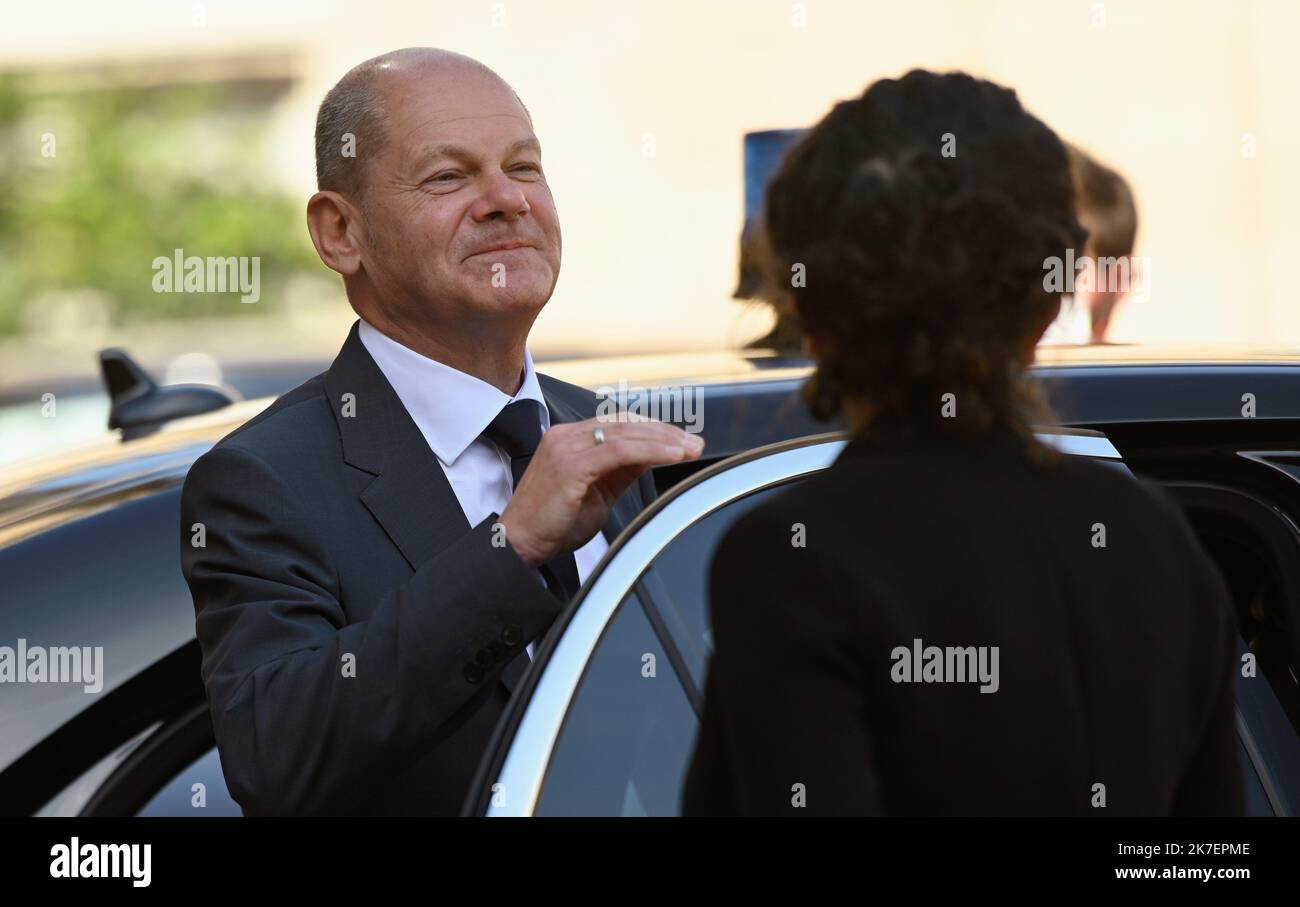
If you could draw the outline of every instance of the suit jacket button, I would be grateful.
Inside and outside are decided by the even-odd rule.
[[[481,682],[483,678],[483,670],[476,664],[471,663],[466,665],[464,669],[464,676],[467,681],[472,684],[477,684]]]
[[[512,647],[520,644],[522,640],[522,632],[520,626],[513,624],[509,624],[504,629],[501,635],[501,640],[508,646]]]

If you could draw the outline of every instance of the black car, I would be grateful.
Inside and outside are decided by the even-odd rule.
[[[180,487],[191,463],[221,437],[268,405],[270,399],[233,403],[170,422],[164,407],[145,425],[123,425],[126,436],[8,471],[0,492],[0,645],[104,646],[102,689],[89,694],[78,684],[5,684],[0,701],[0,813],[59,815],[239,815],[224,785],[201,681],[192,603],[178,563]],[[689,388],[703,396],[704,459],[655,471],[662,497],[625,531],[539,646],[537,659],[499,727],[464,810],[477,815],[674,815],[700,712],[702,680],[711,645],[705,598],[705,575],[714,545],[731,522],[766,496],[831,464],[844,439],[808,417],[797,394],[809,364],[762,353],[547,363],[548,374],[597,389],[615,377],[649,388]],[[1238,682],[1238,729],[1252,815],[1292,815],[1300,811],[1300,528],[1300,356],[1162,352],[1113,347],[1055,353],[1033,373],[1047,388],[1061,420],[1039,436],[1070,454],[1091,457],[1162,484],[1175,495],[1224,575],[1237,607],[1244,660],[1258,669]]]

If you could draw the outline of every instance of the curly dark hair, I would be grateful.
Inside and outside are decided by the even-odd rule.
[[[817,367],[804,392],[813,415],[824,420],[842,412],[847,399],[863,400],[874,413],[869,431],[874,438],[967,437],[998,425],[1016,432],[1038,454],[1031,423],[1051,417],[1045,403],[1025,379],[1021,351],[1055,313],[1060,299],[1044,290],[1044,259],[1082,246],[1086,234],[1077,222],[1066,148],[1050,128],[1024,110],[1014,91],[961,73],[937,74],[917,69],[900,78],[875,81],[860,98],[839,103],[788,153],[767,189],[763,226],[767,292],[792,296],[800,327],[817,345]],[[943,410],[948,393],[954,394],[955,414]]]

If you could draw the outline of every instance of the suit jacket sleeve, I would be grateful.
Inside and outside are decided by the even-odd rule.
[[[770,519],[756,520],[761,510],[744,518],[724,537],[713,563],[709,585],[715,648],[706,679],[705,708],[697,748],[684,794],[683,812],[689,815],[723,812],[745,815],[874,815],[880,812],[871,743],[865,722],[867,685],[863,676],[866,660],[853,648],[861,633],[847,628],[845,613],[834,601],[833,583],[827,581],[811,549],[792,547],[789,525]]]
[[[282,479],[254,453],[226,444],[201,457],[190,471],[182,496],[182,566],[193,595],[204,679],[229,791],[249,814],[345,813],[358,807],[352,792],[365,787],[361,780],[404,769],[456,725],[460,716],[493,691],[503,660],[474,683],[464,669],[484,645],[518,633],[518,649],[546,628],[561,607],[512,547],[492,545],[492,516],[417,569],[408,581],[376,602],[367,621],[347,622],[338,579],[319,540],[323,528],[313,525]],[[193,523],[205,524],[206,547],[193,546]]]

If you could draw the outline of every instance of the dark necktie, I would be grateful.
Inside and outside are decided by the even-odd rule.
[[[512,489],[517,487],[542,438],[540,403],[531,399],[523,399],[507,404],[482,433],[483,437],[500,447],[510,458]],[[575,559],[571,552],[555,556],[539,568],[548,587],[562,601],[568,601],[578,590],[579,582]]]

